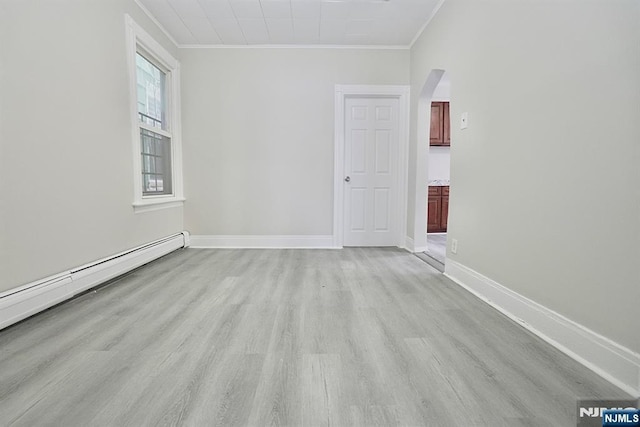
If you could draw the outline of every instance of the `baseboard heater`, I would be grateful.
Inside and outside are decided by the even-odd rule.
[[[189,233],[185,231],[149,243],[79,267],[28,284],[5,292],[0,293],[0,329],[4,328],[109,280],[125,273],[175,250],[189,246]]]

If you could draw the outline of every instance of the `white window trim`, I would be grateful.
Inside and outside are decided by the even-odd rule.
[[[130,114],[132,126],[132,142],[134,187],[134,197],[133,208],[136,213],[146,212],[161,209],[181,207],[184,201],[183,181],[181,128],[180,105],[180,63],[127,14],[125,14],[125,21],[127,52],[130,84]],[[143,196],[140,139],[140,126],[138,118],[137,93],[136,56],[139,46],[149,54],[166,70],[166,82],[169,101],[167,106],[171,137],[172,186],[173,194],[169,195],[163,195]],[[154,132],[163,133],[154,128]]]

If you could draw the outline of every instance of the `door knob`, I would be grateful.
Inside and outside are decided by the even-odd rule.
[[[345,181],[346,182],[350,182],[351,178],[348,176],[344,179]]]

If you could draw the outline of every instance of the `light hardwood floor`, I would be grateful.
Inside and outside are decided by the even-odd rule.
[[[627,397],[624,393],[527,332],[441,275],[416,257],[398,249],[355,248],[340,250],[180,250],[107,285],[0,332],[0,424],[25,426],[262,425],[309,425],[552,426],[575,426],[576,399]]]

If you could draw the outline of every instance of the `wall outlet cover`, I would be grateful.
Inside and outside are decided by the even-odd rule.
[[[461,115],[461,119],[460,128],[462,129],[466,129],[468,126],[468,112],[463,112]]]

